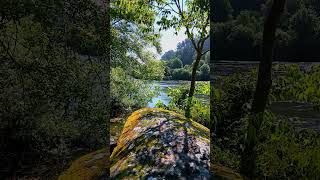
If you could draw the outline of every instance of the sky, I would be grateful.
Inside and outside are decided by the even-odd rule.
[[[162,50],[162,53],[160,54],[157,53],[155,48],[151,48],[150,50],[155,54],[156,58],[156,59],[160,59],[162,55],[166,52],[170,50],[176,50],[177,44],[181,42],[187,38],[186,34],[185,36],[185,31],[183,27],[180,31],[179,31],[177,35],[174,32],[176,31],[172,28],[171,28],[167,30],[163,30],[159,33],[161,34],[160,38],[160,42]]]
[[[174,32],[176,31],[172,28],[171,28],[167,30],[162,30],[161,33],[161,37],[160,42],[162,50],[162,52],[159,56],[159,54],[156,56],[160,59],[161,56],[166,52],[170,50],[176,50],[176,48],[177,44],[181,42],[187,38],[187,37],[185,34],[185,29],[183,28],[179,31],[177,35]],[[160,27],[155,23],[154,25],[156,28],[157,29]],[[159,16],[155,19],[159,19],[161,17]],[[185,3],[185,0],[181,1],[184,3]],[[156,52],[155,49],[154,52]]]
[[[187,38],[183,30],[180,30],[177,35],[173,33],[176,31],[172,28],[166,31],[161,32],[161,39],[160,41],[162,49],[162,55],[166,52],[170,50],[175,50],[178,43],[181,42]]]

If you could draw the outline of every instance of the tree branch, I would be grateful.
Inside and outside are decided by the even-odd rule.
[[[208,50],[204,52],[201,54],[202,56],[209,52],[210,50],[209,48]]]

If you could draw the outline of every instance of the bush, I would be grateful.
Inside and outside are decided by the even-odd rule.
[[[172,79],[177,80],[191,80],[191,72],[183,68],[178,68],[180,69],[174,69],[172,73]]]
[[[190,86],[191,85],[187,84],[176,88],[168,88],[167,93],[171,100],[168,105],[168,109],[173,110],[177,112],[184,113],[187,103],[188,93]],[[191,118],[197,122],[209,128],[210,126],[210,107],[209,103],[202,102],[201,100],[194,96],[191,102]],[[209,83],[205,82],[197,82],[196,87],[195,95],[200,94],[209,96],[210,92],[210,87]]]
[[[285,74],[275,79],[273,83],[271,96],[272,100],[283,101],[288,101],[303,102],[312,103],[315,107],[320,107],[320,65],[313,65],[310,72],[306,73],[301,71],[298,65],[285,65],[284,68]]]
[[[131,109],[134,108],[138,108],[146,106],[149,101],[157,94],[156,90],[152,91],[150,86],[147,82],[137,79],[135,79],[126,73],[126,71],[121,68],[117,67],[118,68],[112,68],[111,73],[111,104],[113,105],[113,109],[118,110],[127,108]]]
[[[320,138],[319,134],[312,130],[303,130],[297,131],[288,123],[287,119],[276,119],[274,116],[265,120],[270,125],[264,128],[265,134],[269,134],[263,142],[258,145],[258,152],[257,165],[261,175],[276,179],[297,179],[316,179],[320,172],[320,148]]]
[[[210,68],[208,64],[203,64],[200,68],[199,76],[199,80],[205,81],[209,81],[210,79]]]
[[[217,102],[213,105],[215,121],[214,124],[215,125],[213,133],[215,139],[217,139],[216,143],[222,148],[227,148],[231,149],[235,152],[241,152],[240,142],[242,131],[242,118],[246,117],[249,112],[251,103],[253,96],[255,84],[254,78],[256,73],[257,72],[253,71],[249,73],[241,73],[243,74],[236,73],[230,76],[219,79],[221,86],[214,93],[214,102]]]
[[[181,60],[179,58],[175,57],[173,58],[168,61],[167,62],[167,66],[171,68],[171,69],[175,69],[182,68],[183,64]]]

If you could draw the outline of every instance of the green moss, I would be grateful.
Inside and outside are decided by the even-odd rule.
[[[210,168],[212,172],[213,170],[215,177],[215,178],[220,179],[227,179],[238,180],[242,180],[246,178],[243,178],[240,174],[235,172],[231,169],[218,164],[215,164],[211,163],[211,167]]]
[[[170,111],[158,108],[150,109],[152,108],[145,108],[134,112],[127,120],[118,141],[118,145],[114,150],[111,156],[111,166],[110,173],[113,178],[121,178],[125,177],[127,179],[131,177],[134,179],[139,179],[145,177],[146,171],[153,169],[153,166],[156,161],[145,154],[142,156],[147,156],[142,158],[140,163],[140,155],[136,155],[143,152],[145,147],[149,150],[153,148],[162,148],[162,150],[166,151],[171,147],[163,147],[163,145],[158,143],[159,139],[153,132],[157,131],[152,129],[158,127],[157,123],[161,122],[159,118],[164,118],[168,121],[173,122],[174,129],[165,125],[164,127],[164,131],[184,131],[184,128],[188,122],[187,131],[188,135],[194,135],[202,141],[209,143],[209,129],[197,123],[190,119],[185,118],[183,115]],[[152,156],[158,159],[165,158],[165,154],[156,150]],[[145,136],[144,132],[136,131],[140,128],[148,128],[145,130],[151,131],[151,136]],[[136,158],[139,156],[139,160],[131,158]],[[130,156],[132,152],[134,156]],[[129,149],[130,145],[132,148]]]
[[[64,172],[58,179],[61,180],[71,180],[88,179],[92,180],[97,179],[101,176],[104,171],[108,168],[108,154],[107,149],[102,149],[95,152],[86,155],[73,162],[69,169]]]

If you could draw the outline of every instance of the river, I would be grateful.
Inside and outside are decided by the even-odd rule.
[[[154,81],[151,87],[153,90],[157,85],[160,89],[158,90],[160,91],[158,96],[152,98],[152,100],[148,103],[147,107],[154,108],[159,100],[163,103],[163,104],[168,105],[171,99],[167,94],[167,89],[170,88],[178,87],[182,85],[188,84],[191,82],[189,81],[175,81],[172,80],[168,81]],[[202,101],[202,102],[209,103],[209,96],[201,94],[196,94],[195,97],[196,97]]]
[[[271,111],[278,115],[287,117],[294,126],[298,128],[311,128],[319,132],[320,132],[320,112],[314,110],[311,104],[304,103],[284,102],[273,102],[271,106]],[[176,87],[189,83],[188,81],[154,81],[152,85],[152,89],[157,85],[160,89],[160,94],[152,99],[147,106],[151,108],[154,108],[159,100],[166,105],[168,105],[170,101],[170,98],[165,91],[169,88]],[[209,103],[209,96],[205,95],[194,95],[204,102]]]
[[[290,123],[294,125],[295,127],[299,129],[304,128],[308,128],[316,130],[318,132],[320,132],[320,112],[315,110],[314,111],[313,105],[307,103],[291,102],[273,102],[271,106],[271,111],[274,113],[288,118]]]

